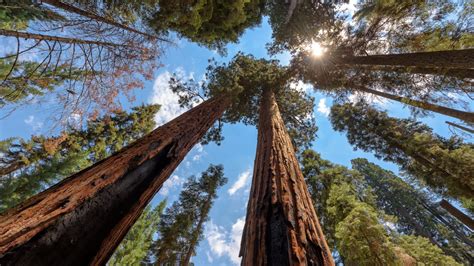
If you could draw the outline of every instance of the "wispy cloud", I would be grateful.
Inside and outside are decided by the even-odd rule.
[[[242,189],[244,186],[248,184],[248,181],[251,174],[251,170],[250,168],[241,173],[239,175],[236,182],[234,183],[230,189],[228,189],[228,194],[231,195],[235,194],[238,190]]]
[[[172,75],[170,72],[166,71],[156,77],[153,88],[153,93],[149,101],[154,104],[160,104],[161,106],[160,111],[156,113],[155,120],[157,126],[163,125],[186,111],[187,109],[180,106],[179,102],[179,98],[177,94],[173,93],[169,86],[169,81]],[[181,68],[177,68],[175,72],[177,76],[185,80],[193,77],[193,73],[188,74]]]
[[[184,179],[179,177],[178,175],[172,175],[168,180],[164,182],[162,187],[159,192],[160,195],[164,196],[168,196],[170,190],[177,188],[184,184]]]
[[[39,121],[36,121],[36,119],[34,115],[29,115],[24,121],[27,125],[31,126],[31,127],[33,131],[37,131],[41,129],[43,126],[43,122]]]
[[[202,156],[206,155],[206,153],[202,144],[198,143],[199,144],[195,145],[191,152],[194,153],[193,158],[192,156],[192,161],[198,161],[200,160]]]
[[[323,98],[319,100],[317,107],[317,111],[326,116],[328,116],[330,112],[330,108],[326,105],[326,98]]]
[[[241,258],[239,256],[240,245],[241,239],[242,234],[245,223],[245,216],[235,220],[237,221],[233,224],[230,232],[226,230],[221,226],[214,224],[212,220],[206,224],[205,235],[209,245],[213,254],[219,257],[223,256],[227,256],[235,265],[240,265]]]

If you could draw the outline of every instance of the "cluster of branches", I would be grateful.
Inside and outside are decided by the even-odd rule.
[[[14,6],[4,5],[0,7],[7,12],[7,18],[16,16],[22,6],[29,8],[23,18],[24,30],[20,30],[16,25],[4,25],[0,30],[0,35],[4,36],[4,42],[15,42],[15,48],[6,52],[1,58],[0,106],[4,117],[21,106],[34,102],[47,102],[57,123],[78,122],[79,118],[103,114],[120,108],[120,103],[116,101],[118,95],[123,94],[133,100],[132,90],[143,86],[144,80],[150,79],[158,65],[157,59],[161,53],[162,45],[166,40],[136,30],[124,24],[120,24],[112,20],[58,1],[45,1],[62,9],[44,5],[39,7],[25,4]],[[39,21],[37,14],[42,14]],[[54,91],[54,97],[49,93]]]

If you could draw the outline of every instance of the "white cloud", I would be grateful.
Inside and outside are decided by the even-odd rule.
[[[43,122],[37,121],[35,121],[35,116],[33,115],[31,115],[26,119],[24,121],[27,125],[31,126],[31,127],[33,131],[37,131],[41,129],[43,126]]]
[[[166,196],[169,194],[170,190],[180,186],[184,183],[184,179],[183,179],[176,175],[172,175],[168,180],[164,182],[159,192],[162,196]]]
[[[205,251],[207,252],[205,253],[207,257],[209,263],[212,263],[213,262],[213,258],[210,253],[209,251]]]
[[[317,111],[321,113],[326,116],[328,116],[330,112],[330,108],[326,105],[326,98],[323,98],[319,100],[317,107]]]
[[[195,153],[192,158],[192,161],[197,161],[201,159],[201,157],[205,155],[206,153],[202,144],[201,143],[197,143],[199,144],[195,145],[192,151],[194,153]]]
[[[206,224],[205,235],[209,245],[213,254],[219,257],[223,256],[227,256],[235,265],[240,265],[241,258],[239,256],[240,244],[243,230],[245,223],[245,216],[236,220],[236,221],[232,226],[231,232],[229,232],[222,227],[215,224],[211,221]]]
[[[229,195],[233,195],[235,193],[240,189],[244,187],[244,186],[248,184],[248,181],[251,174],[251,170],[250,168],[241,173],[239,175],[236,182],[234,183],[230,189],[228,189],[228,193]]]
[[[169,86],[169,81],[172,75],[170,72],[166,71],[158,76],[155,80],[153,88],[153,93],[150,102],[154,104],[160,104],[161,106],[160,111],[156,113],[155,120],[158,127],[168,122],[174,118],[185,112],[187,109],[180,106],[178,102],[179,98],[177,94],[173,93]],[[193,77],[193,73],[186,75],[185,71],[181,68],[177,68],[175,71],[178,77],[181,77],[186,80]]]

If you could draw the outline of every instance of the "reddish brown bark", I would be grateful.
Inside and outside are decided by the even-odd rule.
[[[101,22],[135,33],[145,36],[151,39],[160,39],[155,36],[142,32],[124,24],[119,23],[109,18],[103,17],[91,12],[83,10],[72,5],[56,0],[42,0],[43,3],[46,3],[56,7],[67,11],[73,13]]]
[[[230,103],[229,98],[222,96],[207,101],[194,108],[168,123],[158,128],[146,136],[112,156],[66,179],[60,183],[26,201],[0,217],[0,265],[104,265],[110,256],[151,199],[189,151],[220,116]]]
[[[438,68],[420,67],[405,67],[381,66],[367,65],[366,68],[370,70],[382,71],[389,72],[406,72],[416,74],[424,74],[437,75],[453,77],[464,79],[474,79],[474,69],[457,69],[453,68],[449,69]]]
[[[0,177],[6,175],[7,175],[19,169],[26,164],[24,164],[24,163],[20,161],[21,162],[15,162],[6,166],[7,167],[1,168],[0,169]]]
[[[334,265],[330,250],[327,245],[296,157],[289,137],[279,111],[273,92],[269,88],[263,93],[261,102],[258,129],[258,143],[251,190],[247,211],[246,221],[242,238],[240,253],[242,257],[242,265],[258,266],[263,265]]]
[[[366,56],[349,56],[338,58],[337,61],[342,64],[355,65],[373,65],[396,66],[416,67],[427,68],[439,68],[448,69],[452,68],[457,69],[474,69],[474,49],[465,49],[463,50],[451,50],[443,51],[423,52],[399,54],[372,55]]]
[[[460,125],[457,124],[449,121],[445,121],[446,124],[447,122],[447,124],[460,129],[472,134],[474,134],[474,130],[464,126]]]
[[[416,100],[410,99],[409,98],[395,95],[380,91],[374,90],[367,88],[363,87],[359,87],[358,90],[393,100],[409,105],[427,110],[459,119],[469,123],[474,123],[474,113],[470,112],[467,112],[446,107]]]
[[[443,200],[440,201],[439,205],[451,214],[451,215],[455,217],[462,223],[468,227],[472,230],[474,230],[474,220],[472,220],[469,216],[465,214],[461,211],[455,207],[447,201],[443,199]]]

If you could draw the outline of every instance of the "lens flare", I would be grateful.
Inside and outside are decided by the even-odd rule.
[[[320,43],[316,42],[312,42],[309,46],[309,49],[312,55],[316,57],[321,57],[324,53],[327,50],[323,47],[322,47]]]

